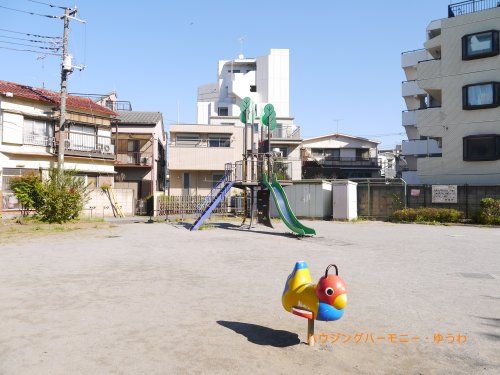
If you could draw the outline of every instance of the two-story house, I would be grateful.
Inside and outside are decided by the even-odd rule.
[[[302,174],[304,179],[338,179],[361,178],[374,178],[379,177],[380,166],[378,160],[378,153],[377,149],[379,142],[360,137],[336,133],[307,139],[304,139],[301,145],[302,159]]]
[[[11,82],[0,81],[0,164],[2,203],[2,210],[18,209],[17,202],[9,188],[9,181],[14,177],[30,173],[46,174],[49,168],[57,166],[58,147],[64,147],[65,159],[64,168],[75,170],[90,186],[112,185],[114,178],[114,167],[115,155],[111,129],[117,116],[115,112],[97,104],[90,99],[71,95],[67,99],[67,120],[65,132],[60,137],[58,124],[59,116],[59,93],[52,91]]]
[[[163,126],[163,118],[161,112],[119,111],[118,122],[114,136],[114,141],[116,154],[115,171],[115,187],[132,188],[138,201],[158,191],[164,191],[166,175],[166,136]]]
[[[169,127],[170,137],[168,167],[169,173],[170,195],[207,195],[215,184],[223,177],[225,164],[242,159],[243,135],[243,127],[235,125],[222,125],[174,124]]]

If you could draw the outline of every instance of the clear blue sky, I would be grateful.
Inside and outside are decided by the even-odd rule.
[[[180,122],[194,122],[196,118],[196,91],[198,85],[215,81],[218,60],[235,58],[239,51],[238,36],[245,36],[244,54],[249,57],[266,54],[270,48],[289,48],[291,52],[291,113],[302,127],[302,136],[309,137],[337,131],[334,119],[341,119],[339,131],[381,140],[382,147],[390,147],[404,138],[401,123],[401,110],[405,108],[400,92],[404,75],[400,65],[400,52],[421,48],[425,38],[425,29],[430,20],[446,17],[448,0],[390,1],[348,0],[270,1],[206,1],[202,0],[160,1],[76,0],[80,17],[88,21],[86,28],[86,56],[84,56],[84,26],[75,22],[71,24],[71,51],[79,62],[85,60],[88,69],[70,75],[69,92],[102,93],[117,89],[120,99],[131,101],[135,110],[162,111],[167,124],[177,119],[177,101],[180,101]],[[56,57],[48,57],[42,62],[33,54],[0,49],[0,79],[38,86],[44,82],[47,88],[59,90],[59,62]],[[39,34],[62,35],[62,21],[22,14],[0,8],[0,28]],[[0,0],[0,6],[58,15],[61,11],[25,0]],[[65,5],[74,5],[75,0],[40,0]],[[16,45],[0,43],[0,46],[24,48]],[[0,31],[0,35],[15,35]],[[13,43],[17,40],[0,38]]]

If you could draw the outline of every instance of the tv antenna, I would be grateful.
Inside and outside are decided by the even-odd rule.
[[[341,120],[342,122],[342,119],[333,119],[334,122],[336,122],[336,133],[338,136],[339,132],[339,124]]]
[[[243,51],[244,43],[246,37],[244,36],[240,36],[237,40],[240,45],[240,51],[239,56],[238,54],[239,59],[243,59],[244,57]]]

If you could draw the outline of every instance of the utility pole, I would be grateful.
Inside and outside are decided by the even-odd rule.
[[[77,8],[72,9],[68,8],[64,9],[63,24],[64,24],[63,35],[61,74],[60,107],[59,134],[58,161],[58,169],[64,169],[64,157],[66,134],[65,124],[66,122],[66,111],[67,91],[68,75],[73,71],[72,58],[68,52],[69,32],[69,26],[70,18],[80,22],[85,23],[85,21],[76,18]],[[83,66],[78,67],[78,69],[83,70]]]

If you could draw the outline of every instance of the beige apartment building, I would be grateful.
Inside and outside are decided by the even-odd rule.
[[[408,107],[401,118],[409,139],[403,143],[402,153],[408,163],[402,177],[409,183],[448,184],[500,184],[500,59],[499,50],[500,6],[496,1],[473,0],[449,5],[448,18],[431,21],[426,30],[427,38],[424,49],[402,53],[402,63],[407,79],[402,85],[402,95]]]

